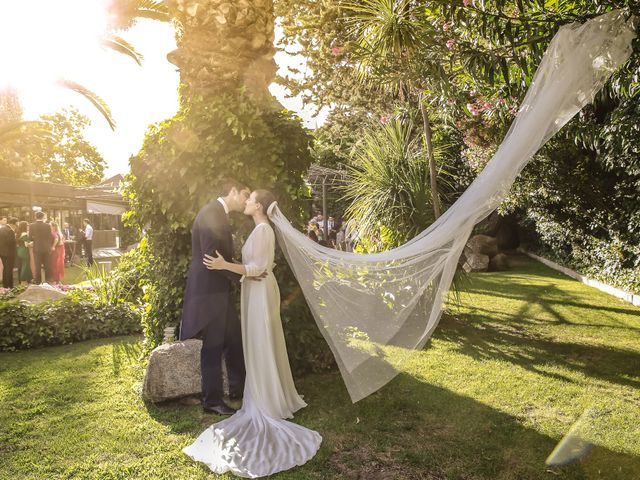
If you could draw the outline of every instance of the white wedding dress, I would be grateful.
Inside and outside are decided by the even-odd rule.
[[[280,316],[280,292],[272,270],[275,251],[275,236],[270,224],[257,224],[242,249],[242,261],[247,270],[247,276],[256,276],[267,270],[267,277],[260,281],[246,281],[242,282],[241,305],[242,334],[246,371],[243,405],[239,411],[229,418],[212,425],[202,433],[194,443],[182,450],[194,460],[205,463],[215,473],[231,472],[242,477],[254,478],[268,475],[304,464],[316,454],[322,440],[318,433],[285,420],[293,417],[293,413],[307,405],[296,390],[291,373]]]

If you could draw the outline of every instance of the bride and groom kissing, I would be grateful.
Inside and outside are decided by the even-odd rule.
[[[195,460],[205,463],[216,473],[232,472],[240,476],[253,478],[267,475],[303,464],[316,454],[322,439],[318,433],[285,420],[307,405],[296,390],[290,368],[280,316],[280,292],[272,271],[275,253],[275,235],[268,218],[269,210],[276,204],[274,195],[265,189],[252,191],[236,180],[230,179],[223,182],[219,191],[220,197],[207,203],[196,216],[192,230],[192,258],[188,274],[180,332],[180,340],[202,337],[201,364],[202,390],[202,405],[205,412],[232,416],[210,426],[184,452]],[[228,217],[231,212],[240,212],[253,218],[255,227],[243,245],[241,263],[234,262],[232,232]],[[243,400],[241,409],[236,411],[224,402],[221,361],[224,354],[228,375],[230,400]],[[239,319],[232,296],[232,284],[241,283],[241,310]]]

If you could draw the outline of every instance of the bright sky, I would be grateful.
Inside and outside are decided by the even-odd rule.
[[[167,61],[166,54],[176,48],[173,26],[149,20],[140,20],[132,29],[118,33],[136,48],[144,57],[142,68],[127,56],[100,47],[96,39],[105,26],[103,0],[36,0],[22,1],[3,3],[3,13],[0,19],[0,86],[9,83],[19,89],[26,119],[32,119],[73,105],[92,120],[92,124],[85,132],[86,136],[98,149],[107,162],[106,177],[127,172],[129,156],[137,153],[142,144],[147,127],[174,115],[178,107],[177,92],[179,77],[176,67]],[[55,80],[62,76],[81,84],[101,96],[109,106],[117,125],[113,132],[104,119],[86,99],[78,94],[53,86]],[[285,90],[273,84],[270,89],[284,106],[299,113],[308,127],[313,128],[323,123],[326,113],[312,119],[313,106],[303,109],[300,99],[285,99]],[[302,60],[279,52],[275,60],[286,72],[286,65],[300,65]],[[39,15],[33,15],[34,9],[39,9]]]

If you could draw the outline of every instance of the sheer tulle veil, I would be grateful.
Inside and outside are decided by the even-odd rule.
[[[581,108],[591,101],[613,72],[627,61],[631,53],[631,43],[635,35],[631,20],[623,11],[613,11],[581,24],[573,23],[560,28],[550,43],[509,131],[493,158],[460,198],[431,226],[401,247],[381,253],[366,255],[333,250],[315,243],[293,227],[274,202],[268,212],[275,228],[280,245],[298,281],[319,328],[334,354],[352,401],[358,401],[382,387],[396,375],[400,364],[417,349],[423,347],[437,325],[441,314],[444,297],[449,289],[461,253],[475,224],[484,218],[499,205],[519,173],[543,144],[574,116]]]

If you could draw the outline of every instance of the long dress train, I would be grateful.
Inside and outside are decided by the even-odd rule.
[[[275,247],[275,236],[270,224],[258,224],[242,248],[242,260],[247,269],[247,276],[255,276],[266,270],[269,274],[261,281],[246,281],[242,282],[241,305],[242,334],[246,371],[243,405],[239,411],[229,418],[212,425],[200,435],[194,443],[182,450],[194,460],[207,464],[211,470],[217,473],[231,472],[242,477],[254,478],[268,475],[304,464],[315,455],[323,439],[317,432],[284,420],[306,405],[296,390],[291,373],[280,316],[280,292],[272,270]]]

